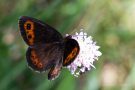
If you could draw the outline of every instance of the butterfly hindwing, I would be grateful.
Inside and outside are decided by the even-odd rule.
[[[28,65],[31,69],[41,72],[44,71],[44,68],[42,60],[41,60],[37,54],[36,50],[33,48],[31,48],[29,47],[26,53],[26,57]]]
[[[46,24],[41,21],[34,18],[29,17],[25,16],[21,16],[23,17],[20,17],[19,22],[19,26],[21,34],[25,42],[30,46],[36,45],[41,43],[45,44],[44,43],[61,42],[63,39],[62,35],[53,28],[50,26]]]
[[[53,44],[45,44],[45,47],[44,44],[38,46],[33,48],[29,47],[26,54],[27,61],[29,66],[33,69],[40,72],[45,71],[51,68],[56,66],[61,60],[63,55],[63,48],[59,46],[61,46],[60,44],[62,43],[57,43]]]
[[[76,57],[79,53],[80,50],[78,42],[70,37],[71,36],[69,36],[65,38],[65,42],[64,55],[63,62],[63,66],[66,66],[72,63]]]

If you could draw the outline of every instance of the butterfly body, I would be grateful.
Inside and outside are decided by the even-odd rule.
[[[47,24],[46,24],[43,22],[34,18],[29,17],[25,16],[21,16],[19,20],[19,26],[21,34],[24,40],[29,47],[26,53],[26,58],[29,66],[33,69],[37,71],[41,72],[45,71],[50,70],[48,74],[48,79],[51,80],[55,79],[59,74],[63,66],[66,66],[73,62],[77,55],[78,55],[79,51],[80,50],[79,45],[75,39],[70,38],[70,36],[63,38],[63,36],[56,30]]]

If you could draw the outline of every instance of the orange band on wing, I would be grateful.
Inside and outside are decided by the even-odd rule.
[[[43,68],[43,65],[40,60],[37,56],[35,51],[33,49],[31,52],[30,60],[31,59],[33,64],[38,68],[40,69]]]
[[[76,46],[72,51],[67,57],[64,61],[64,63],[66,63],[70,62],[70,60],[74,58],[77,54],[78,52],[78,48]]]
[[[24,23],[24,27],[28,41],[29,46],[30,45],[33,45],[34,43],[35,34],[34,33],[34,23],[31,21],[29,20]]]

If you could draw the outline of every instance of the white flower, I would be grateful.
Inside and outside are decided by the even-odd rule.
[[[72,37],[72,39],[74,39],[78,42],[80,47],[80,51],[78,55],[74,61],[69,65],[66,67],[72,72],[70,73],[77,77],[79,76],[77,75],[81,75],[80,74],[85,72],[91,70],[91,67],[95,68],[95,66],[93,64],[94,61],[99,59],[97,58],[103,54],[99,51],[97,50],[101,47],[99,46],[98,45],[97,47],[96,42],[93,41],[91,36],[87,36],[87,33],[85,33],[81,31],[80,33],[77,33],[77,31],[75,35],[71,35]],[[68,35],[67,33],[66,37]]]

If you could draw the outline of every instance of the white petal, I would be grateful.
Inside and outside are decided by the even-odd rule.
[[[93,41],[91,36],[87,36],[87,33],[85,33],[81,31],[82,32],[78,33],[76,31],[75,35],[72,35],[72,38],[76,40],[78,43],[80,47],[80,51],[78,55],[74,61],[68,66],[66,67],[72,72],[70,73],[75,75],[73,76],[77,76],[81,73],[78,72],[86,72],[86,68],[88,71],[91,70],[91,67],[95,68],[95,66],[93,64],[94,61],[99,59],[97,58],[103,54],[98,50],[98,49],[101,47],[96,45],[96,42]]]

